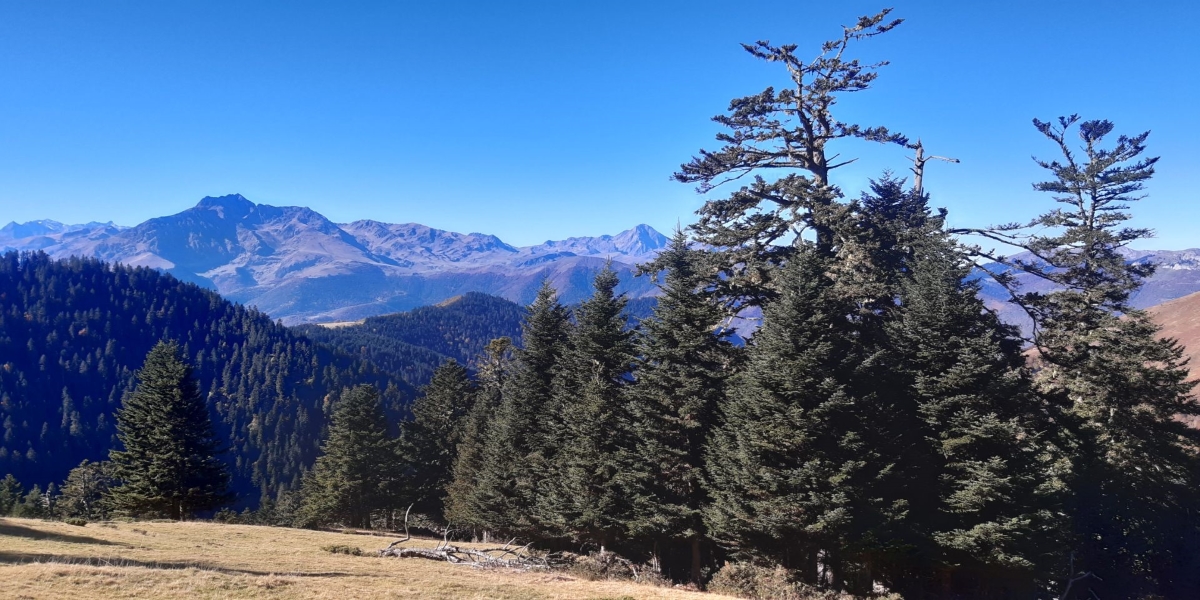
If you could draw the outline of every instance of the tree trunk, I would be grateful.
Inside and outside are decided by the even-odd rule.
[[[702,572],[701,540],[699,536],[692,537],[691,551],[692,555],[691,566],[691,580],[697,587],[701,586]]]

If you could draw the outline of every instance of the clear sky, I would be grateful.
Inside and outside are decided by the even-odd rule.
[[[857,17],[887,5],[877,2],[748,1],[334,2],[0,0],[0,220],[114,221],[126,225],[191,207],[203,196],[238,192],[259,203],[308,206],[339,222],[366,218],[496,234],[510,243],[529,244],[566,236],[614,233],[643,221],[663,231],[690,221],[703,199],[668,176],[701,147],[714,147],[712,117],[734,98],[787,82],[781,68],[756,61],[737,45],[759,39],[798,44],[807,55]],[[859,46],[865,59],[891,59],[876,88],[841,103],[843,119],[886,126],[923,139],[931,152],[959,157],[962,165],[931,165],[926,187],[958,226],[1025,219],[1050,203],[1029,188],[1041,175],[1029,157],[1054,153],[1029,122],[1071,113],[1114,120],[1120,132],[1151,130],[1150,151],[1163,157],[1138,220],[1160,234],[1142,248],[1200,247],[1200,204],[1194,177],[1200,170],[1200,38],[1192,29],[1200,20],[1198,1],[893,1],[901,28]],[[906,170],[905,150],[850,143],[839,150],[862,160],[842,171],[838,182],[852,195],[884,169]]]

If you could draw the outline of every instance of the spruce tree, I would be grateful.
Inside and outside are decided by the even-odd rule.
[[[115,476],[121,484],[110,491],[110,505],[116,511],[138,516],[159,516],[181,520],[201,511],[215,510],[232,498],[227,491],[230,477],[226,467],[217,457],[220,447],[205,403],[191,369],[182,356],[180,347],[174,341],[160,341],[148,354],[142,369],[138,373],[138,386],[125,397],[117,414],[117,436],[124,449],[110,451]]]
[[[1055,535],[1053,481],[1049,475],[1055,455],[1046,440],[1050,425],[1045,407],[1031,390],[1016,330],[999,322],[978,297],[978,283],[967,280],[971,269],[965,252],[943,230],[944,217],[929,214],[925,196],[902,189],[900,182],[886,177],[873,185],[873,194],[862,202],[875,227],[895,281],[897,302],[886,323],[889,382],[902,397],[895,407],[916,417],[903,419],[913,425],[903,438],[907,447],[901,469],[912,535],[906,552],[890,557],[890,588],[915,596],[940,594],[979,597],[1009,594],[1033,595],[1060,546]]]
[[[114,483],[112,463],[106,461],[94,462],[85,460],[70,472],[62,487],[59,506],[63,515],[67,517],[76,517],[92,520],[106,519],[109,514],[107,503],[108,492]]]
[[[895,456],[880,451],[879,443],[893,437],[895,411],[872,394],[879,351],[862,345],[857,334],[856,304],[838,291],[829,275],[831,262],[814,249],[802,249],[779,274],[780,297],[764,308],[763,323],[747,352],[745,367],[735,378],[721,412],[722,423],[714,432],[707,456],[711,501],[705,520],[714,537],[743,557],[765,559],[793,570],[805,583],[827,583],[840,589],[845,582],[865,578],[856,573],[876,550],[894,540],[907,508],[897,493]]]
[[[1046,279],[1056,287],[1048,293],[1014,291],[1016,298],[1033,318],[1038,364],[1036,387],[1056,408],[1058,443],[1065,454],[1065,512],[1070,521],[1072,551],[1061,559],[1061,580],[1071,581],[1071,597],[1087,597],[1090,588],[1105,596],[1132,597],[1155,594],[1171,597],[1200,596],[1200,521],[1199,432],[1186,426],[1179,418],[1199,415],[1181,348],[1174,340],[1159,338],[1159,330],[1146,313],[1131,306],[1130,297],[1154,271],[1154,264],[1127,262],[1123,252],[1130,243],[1153,236],[1150,230],[1127,226],[1131,204],[1144,198],[1140,193],[1159,159],[1143,157],[1148,132],[1106,142],[1115,125],[1105,120],[1081,121],[1075,114],[1052,123],[1034,120],[1035,127],[1054,144],[1061,158],[1037,161],[1052,177],[1033,186],[1035,190],[1051,193],[1059,206],[1026,223],[973,232],[1026,250],[1029,254],[1004,260],[1011,267]],[[1067,137],[1070,131],[1077,130],[1078,146]]]
[[[24,492],[23,486],[20,483],[12,474],[7,474],[0,482],[0,516],[7,516],[11,514],[20,501]]]
[[[554,400],[558,413],[557,431],[553,432],[555,453],[546,478],[546,489],[540,497],[540,516],[574,541],[593,544],[603,551],[624,534],[630,509],[624,489],[628,475],[627,449],[634,447],[627,404],[629,376],[635,354],[631,331],[627,330],[623,311],[627,300],[614,292],[619,278],[611,268],[607,267],[594,278],[594,294],[576,309],[577,324],[570,334],[560,373],[554,383]]]
[[[344,391],[335,406],[327,438],[321,447],[322,453],[303,482],[301,514],[302,523],[309,526],[338,522],[350,527],[371,527],[373,513],[392,506],[393,501],[389,494],[394,490],[399,468],[395,442],[388,433],[388,425],[379,393],[373,386],[361,385]]]
[[[476,391],[465,368],[451,358],[438,367],[424,393],[412,406],[412,419],[402,424],[402,451],[407,470],[405,496],[410,498],[416,512],[427,514],[437,520],[443,520],[446,488],[451,479],[453,466],[466,418]]]
[[[864,63],[848,54],[857,43],[890,31],[903,21],[889,19],[890,8],[872,16],[861,16],[853,26],[844,27],[841,37],[823,43],[815,59],[807,60],[798,54],[796,45],[776,46],[762,40],[742,47],[757,59],[780,64],[787,71],[786,85],[732,100],[726,113],[712,119],[725,129],[716,138],[723,146],[716,150],[702,150],[673,176],[679,182],[696,184],[701,194],[744,177],[751,181],[724,198],[708,200],[698,212],[700,219],[692,228],[698,241],[724,250],[715,256],[722,276],[714,279],[713,293],[734,308],[762,304],[779,293],[773,283],[775,270],[802,246],[811,244],[824,254],[836,253],[840,238],[835,229],[849,211],[840,189],[831,182],[829,173],[854,161],[841,158],[835,146],[852,139],[907,146],[908,139],[881,126],[866,127],[842,121],[833,112],[842,95],[869,89],[886,62]]]
[[[679,230],[655,263],[666,268],[654,314],[640,323],[637,344],[636,384],[630,392],[631,415],[636,445],[632,450],[631,519],[628,525],[631,536],[647,540],[660,549],[682,544],[691,558],[681,566],[688,569],[692,583],[701,584],[702,546],[708,537],[701,513],[708,501],[703,478],[705,444],[716,419],[716,410],[724,398],[727,377],[733,372],[735,352],[727,338],[729,331],[722,326],[723,311],[720,305],[701,293],[708,284],[699,252],[689,248],[685,235]]]
[[[469,529],[486,536],[491,530],[492,524],[480,485],[480,474],[485,468],[483,453],[489,430],[498,408],[503,400],[503,391],[511,366],[512,343],[510,338],[502,337],[489,342],[481,359],[477,377],[477,391],[470,410],[464,422],[453,467],[452,478],[447,487],[445,516],[448,525],[458,529]]]
[[[553,384],[566,345],[570,324],[570,312],[558,302],[556,292],[547,279],[543,283],[522,327],[523,348],[515,350],[511,372],[505,383],[502,399],[487,431],[481,457],[482,465],[477,484],[481,516],[491,530],[528,538],[546,537],[547,533],[535,514],[539,483],[547,476],[548,462],[552,455],[551,439],[556,422],[553,416]]]

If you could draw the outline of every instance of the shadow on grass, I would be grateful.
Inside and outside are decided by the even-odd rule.
[[[120,546],[128,546],[124,544],[87,536],[75,535],[41,530],[4,520],[0,520],[0,537],[8,536],[25,538],[35,540],[57,541],[69,543]]]
[[[357,574],[341,572],[262,571],[221,567],[197,561],[144,561],[122,558],[110,558],[48,554],[25,552],[13,552],[0,550],[0,564],[15,564],[48,563],[52,564],[124,568],[133,567],[167,570],[178,570],[195,569],[229,575],[312,577],[332,577],[353,576]]]

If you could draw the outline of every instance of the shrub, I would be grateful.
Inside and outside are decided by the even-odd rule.
[[[82,518],[68,518],[63,521],[69,525],[78,526],[82,527],[87,525],[88,521]]]
[[[343,554],[355,556],[360,556],[364,554],[360,548],[354,546],[344,545],[326,545],[321,548],[322,550],[336,554]]]

